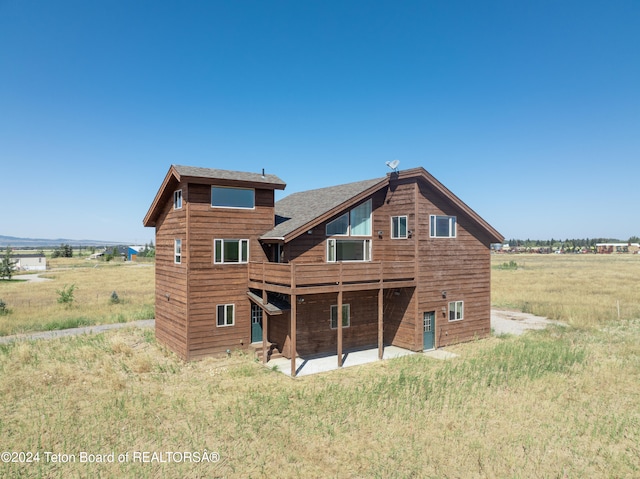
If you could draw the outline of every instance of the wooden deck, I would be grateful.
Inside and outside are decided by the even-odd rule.
[[[286,263],[252,262],[248,266],[249,287],[269,291],[286,294],[312,294],[342,291],[352,291],[385,288],[415,287],[415,263],[411,261],[403,261],[391,262],[373,261],[367,262],[307,263]]]

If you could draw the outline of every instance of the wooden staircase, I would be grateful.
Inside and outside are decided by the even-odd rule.
[[[283,357],[278,348],[278,344],[274,343],[267,342],[267,362],[272,359],[281,358]],[[263,358],[263,346],[262,342],[250,343],[250,350],[253,350],[255,356],[258,361],[262,362]]]

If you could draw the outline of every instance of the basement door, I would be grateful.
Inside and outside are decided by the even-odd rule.
[[[423,318],[423,350],[429,350],[434,349],[435,345],[435,311],[431,311],[429,312],[425,312]]]
[[[263,338],[262,321],[262,316],[263,312],[261,308],[255,304],[251,304],[251,343],[261,342]]]

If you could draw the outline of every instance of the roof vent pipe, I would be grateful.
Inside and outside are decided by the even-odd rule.
[[[266,169],[262,168],[262,178],[265,178],[265,170]]]

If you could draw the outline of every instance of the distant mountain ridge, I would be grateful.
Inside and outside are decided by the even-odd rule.
[[[72,246],[80,246],[84,247],[95,246],[108,246],[122,244],[128,244],[125,242],[119,242],[96,240],[78,240],[61,238],[55,239],[29,238],[24,238],[0,235],[0,247],[5,248],[9,246],[13,248],[40,248],[55,247],[64,244],[68,244]]]

